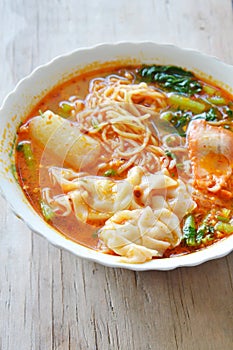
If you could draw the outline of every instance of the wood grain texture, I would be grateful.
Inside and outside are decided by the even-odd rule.
[[[4,199],[0,200],[0,350],[85,350],[89,349],[108,350],[176,350],[229,350],[233,349],[233,255],[192,268],[182,268],[168,272],[146,272],[140,273],[119,269],[110,269],[94,263],[82,260],[49,244],[46,240],[32,233],[10,210]],[[150,0],[119,1],[97,0],[55,0],[51,1],[19,0],[0,0],[1,19],[0,24],[1,41],[0,50],[0,100],[7,94],[20,79],[38,65],[46,62],[56,55],[81,47],[106,41],[110,42],[125,40],[149,40],[173,43],[183,47],[191,47],[216,56],[233,65],[232,35],[233,31],[233,21],[232,0]]]

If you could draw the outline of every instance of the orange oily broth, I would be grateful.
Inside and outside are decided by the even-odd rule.
[[[40,183],[50,186],[50,181],[46,166],[60,166],[60,161],[52,154],[46,153],[46,159],[40,167],[43,154],[43,148],[30,138],[27,128],[22,130],[22,127],[18,133],[17,142],[28,140],[31,144],[36,163],[36,172],[32,174],[25,161],[23,152],[16,152],[16,166],[19,178],[19,182],[26,196],[36,211],[42,216],[40,205]],[[88,87],[91,80],[100,77],[104,77],[110,74],[117,74],[121,75],[124,70],[134,71],[135,67],[127,67],[123,69],[116,68],[101,70],[83,74],[73,78],[66,82],[56,87],[50,92],[34,107],[29,115],[25,118],[25,123],[32,118],[39,115],[39,111],[43,112],[48,109],[60,115],[62,111],[60,104],[63,101],[68,101],[72,95],[81,100],[84,99],[88,92]],[[66,217],[56,216],[51,220],[50,224],[68,238],[78,243],[94,249],[98,249],[98,238],[96,234],[98,227],[88,224],[84,224],[76,219],[73,213]],[[177,247],[166,251],[164,257],[189,253],[197,248],[186,246],[183,242]],[[226,100],[232,100],[232,96],[227,92],[220,89],[214,86]],[[199,202],[195,212],[200,212],[200,222],[205,212],[205,207],[204,210]],[[224,237],[224,235],[220,234],[207,244],[211,244]],[[231,199],[226,202],[225,208],[232,209],[232,201]],[[216,195],[212,195],[210,201],[212,202],[211,207],[215,208],[215,203]],[[216,159],[216,164],[224,160]],[[198,249],[203,248],[205,244],[201,244]],[[178,176],[175,170],[174,177]],[[126,174],[122,173],[122,179]],[[204,92],[199,95],[205,96]],[[205,168],[209,169],[207,163]],[[59,185],[57,189],[59,194]],[[112,178],[120,179],[113,176]],[[103,221],[100,225],[104,225]]]
[[[22,127],[17,134],[17,143],[19,143],[26,140],[30,142],[34,156],[36,160],[36,165],[35,174],[32,174],[26,163],[23,152],[16,152],[16,167],[20,185],[29,201],[38,214],[43,217],[40,205],[40,183],[50,186],[50,181],[46,166],[57,166],[61,165],[60,159],[46,151],[46,158],[43,158],[43,164],[41,167],[41,161],[44,149],[34,140],[32,140],[26,128],[21,131]],[[26,125],[29,120],[34,117],[39,115],[48,109],[59,115],[62,111],[60,104],[62,101],[66,101],[72,96],[76,96],[77,98],[84,99],[88,92],[89,82],[93,79],[100,76],[103,77],[111,73],[118,73],[120,69],[112,69],[104,71],[103,70],[90,73],[86,73],[80,76],[75,77],[64,83],[56,87],[43,98],[32,110],[23,123]],[[89,224],[85,224],[77,220],[73,213],[66,217],[56,216],[49,223],[68,238],[80,244],[84,245],[93,249],[97,249],[98,239],[96,232],[98,228]],[[100,222],[100,226],[104,224],[104,222]],[[59,186],[56,187],[59,193]]]

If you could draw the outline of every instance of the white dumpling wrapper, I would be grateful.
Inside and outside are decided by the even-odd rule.
[[[181,221],[183,219],[185,215],[192,212],[196,207],[196,203],[192,198],[191,192],[187,185],[183,184],[185,183],[179,179],[177,180],[178,186],[175,188],[168,189],[167,194],[167,201],[168,205],[170,208],[178,217]]]
[[[169,173],[165,169],[164,171],[160,171],[154,174],[149,173],[145,173],[141,167],[135,166],[128,172],[127,180],[137,188],[142,194],[140,200],[144,206],[149,205],[153,209],[166,208],[172,211],[182,220],[184,216],[193,211],[196,206],[196,204],[193,200],[188,186],[184,184],[184,182],[179,179],[176,180],[170,177]]]
[[[50,175],[54,183],[58,183],[66,194],[63,196],[68,196],[72,204],[76,217],[83,222],[87,222],[88,219],[93,220],[106,220],[116,212],[126,209],[130,206],[133,198],[133,187],[127,180],[114,180],[98,176],[87,176],[82,173],[76,173],[67,169],[55,168],[50,168]],[[58,198],[62,199],[62,195]]]
[[[176,246],[180,243],[182,236],[180,228],[179,219],[172,212],[165,208],[153,212],[153,211],[149,206],[142,209],[119,211],[111,217],[99,231],[99,237],[106,247],[113,251],[118,255],[122,256],[122,260],[131,263],[142,263],[155,257],[161,257],[167,248]]]

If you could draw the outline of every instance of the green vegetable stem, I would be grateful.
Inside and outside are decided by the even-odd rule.
[[[16,148],[17,151],[22,151],[24,155],[25,160],[27,165],[30,169],[31,170],[35,170],[35,166],[36,164],[33,152],[31,147],[31,143],[27,141],[19,142]]]
[[[196,236],[197,232],[196,230],[195,221],[193,215],[188,215],[185,220],[183,227],[183,232],[185,241],[188,246],[196,246]]]
[[[41,199],[40,204],[42,214],[46,221],[48,221],[52,220],[55,215],[55,214],[49,205],[48,205],[42,200]]]
[[[195,101],[187,97],[181,96],[183,95],[171,94],[168,99],[170,104],[177,107],[182,110],[188,110],[193,112],[194,113],[202,113],[205,109],[206,108],[205,104],[198,101]]]
[[[232,225],[229,223],[224,222],[220,221],[216,223],[214,229],[215,227],[215,230],[222,232],[226,234],[230,234],[233,233],[233,225]]]
[[[109,170],[105,171],[104,175],[105,177],[109,177],[117,175],[117,171],[114,169],[107,169]]]

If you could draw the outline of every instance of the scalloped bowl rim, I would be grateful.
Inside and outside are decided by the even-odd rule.
[[[31,74],[19,81],[14,90],[7,95],[0,109],[0,117],[2,122],[0,126],[1,139],[0,150],[1,155],[0,170],[0,186],[1,194],[8,202],[12,211],[33,231],[48,239],[53,245],[71,252],[77,256],[86,259],[111,267],[124,268],[137,271],[154,270],[170,270],[180,267],[196,266],[207,261],[225,256],[233,250],[233,235],[216,243],[208,248],[185,255],[168,258],[155,259],[141,264],[132,264],[120,262],[120,258],[87,248],[66,238],[48,224],[36,213],[27,200],[21,189],[15,180],[10,169],[12,162],[11,148],[13,143],[15,133],[21,119],[21,115],[25,115],[40,98],[60,82],[65,80],[80,69],[95,61],[102,62],[107,62],[121,59],[126,60],[132,57],[143,63],[154,62],[163,64],[177,64],[200,73],[204,72],[204,76],[219,82],[233,93],[233,66],[225,63],[216,58],[191,49],[183,49],[171,44],[158,44],[151,42],[118,42],[101,44],[90,47],[78,49],[66,54],[57,56],[53,60],[34,69]]]

